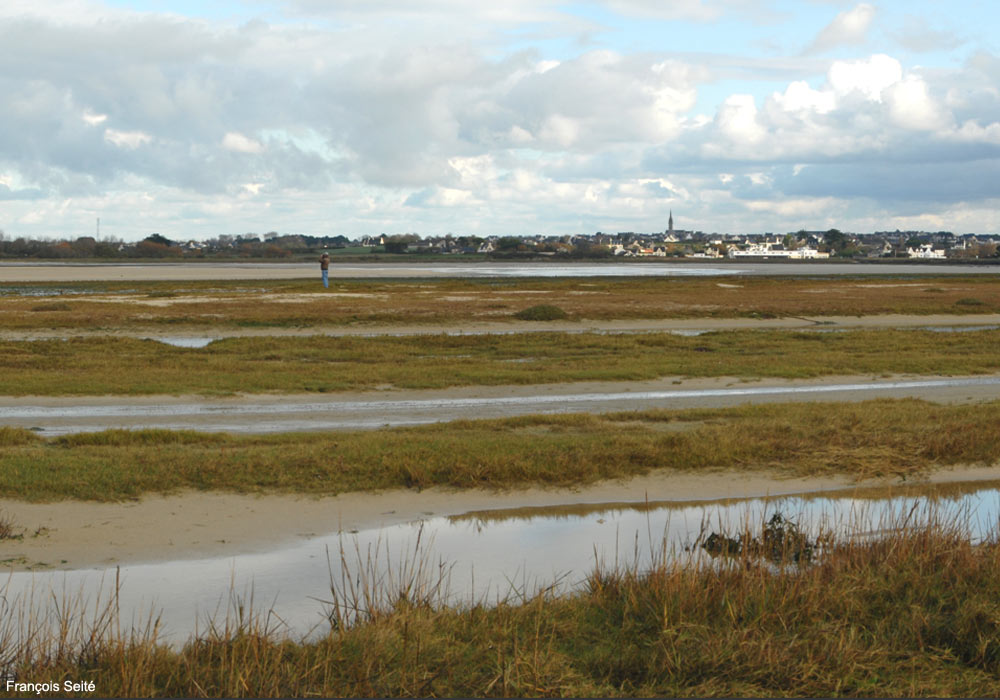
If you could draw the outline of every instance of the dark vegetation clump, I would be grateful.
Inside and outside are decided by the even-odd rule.
[[[542,304],[526,308],[514,314],[514,317],[520,320],[533,321],[545,321],[560,320],[568,318],[568,313],[559,307],[547,304]]]
[[[0,540],[20,539],[22,537],[16,531],[16,527],[14,521],[9,515],[2,511],[0,511]]]
[[[806,563],[812,560],[819,543],[809,539],[796,522],[785,517],[777,511],[765,524],[759,537],[746,532],[737,537],[713,532],[699,545],[712,556],[745,556],[756,559],[762,558],[774,563]]]

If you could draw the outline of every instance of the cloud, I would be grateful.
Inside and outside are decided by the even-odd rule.
[[[0,107],[0,171],[5,175],[0,227],[69,225],[84,211],[111,222],[115,207],[123,220],[184,236],[265,226],[355,234],[387,230],[537,232],[662,229],[669,208],[681,206],[692,228],[726,225],[754,227],[762,215],[771,222],[850,211],[852,201],[873,217],[897,202],[919,209],[905,189],[951,207],[963,188],[948,183],[929,195],[934,171],[956,176],[963,164],[1000,159],[1000,60],[986,51],[972,51],[966,65],[915,67],[885,52],[837,61],[817,54],[863,41],[872,33],[874,8],[865,3],[841,13],[815,38],[812,57],[753,54],[717,38],[757,1],[596,0],[576,6],[556,0],[514,0],[501,6],[455,0],[289,1],[274,6],[273,21],[213,22],[174,15],[125,11],[87,0],[8,0],[0,8]],[[678,52],[684,44],[668,32],[656,51],[638,51],[612,38],[612,24],[660,27],[644,19],[683,18],[675,32],[713,31],[699,52]],[[980,212],[988,189],[959,178]],[[994,182],[997,173],[979,164],[969,170]]]
[[[867,59],[852,61],[837,61],[832,64],[827,75],[829,85],[838,96],[845,96],[855,91],[860,93],[869,100],[880,102],[883,90],[899,81],[902,76],[902,67],[898,60],[884,54],[876,54]]]
[[[865,43],[869,28],[875,15],[875,9],[872,5],[865,3],[860,3],[852,9],[839,13],[827,26],[823,28],[806,49],[806,53],[821,53],[840,46],[851,45],[859,45]]]
[[[891,119],[898,125],[907,129],[925,131],[941,131],[951,126],[952,120],[945,110],[930,96],[927,84],[920,76],[910,74],[886,90]]]
[[[700,0],[601,0],[600,4],[604,5],[613,12],[629,16],[670,20],[682,19],[700,21],[710,21],[718,18],[723,12],[717,7],[708,6]]]
[[[222,140],[222,146],[227,150],[240,153],[253,154],[258,154],[264,152],[264,146],[258,141],[237,132],[227,132]]]
[[[153,138],[150,134],[145,133],[141,131],[121,131],[113,129],[106,129],[104,133],[105,140],[119,147],[133,150],[151,142]]]
[[[965,43],[965,40],[948,30],[933,27],[923,18],[912,15],[906,15],[902,29],[892,33],[892,37],[903,47],[913,52],[927,52],[949,50],[955,49]]]

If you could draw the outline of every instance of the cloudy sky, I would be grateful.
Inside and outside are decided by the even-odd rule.
[[[134,241],[156,231],[177,240],[266,231],[357,237],[368,233],[549,234],[664,230],[671,209],[678,229],[743,232],[838,228],[854,231],[901,229],[1000,232],[1000,5],[993,0],[849,0],[507,0],[502,4],[454,0],[1,0],[0,22],[0,228],[8,238],[92,236],[99,216],[102,236]]]

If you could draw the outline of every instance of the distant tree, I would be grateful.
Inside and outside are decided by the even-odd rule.
[[[92,257],[94,254],[97,247],[97,242],[95,238],[87,236],[77,238],[75,242],[72,245],[74,254],[79,257]]]
[[[512,236],[506,236],[499,239],[496,246],[498,250],[508,252],[514,252],[521,246],[522,242],[520,238]]]
[[[175,245],[173,241],[158,233],[154,233],[144,239],[144,241],[169,247],[170,246]]]
[[[407,234],[405,235],[398,235],[390,236],[385,239],[384,246],[386,252],[389,253],[401,254],[406,252],[410,244],[419,241],[419,237],[413,234]]]
[[[836,229],[831,229],[824,233],[824,242],[832,251],[840,251],[844,249],[849,242],[849,238],[843,233]]]

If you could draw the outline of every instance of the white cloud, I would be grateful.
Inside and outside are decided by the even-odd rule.
[[[92,126],[100,125],[106,121],[108,117],[104,114],[95,114],[89,110],[85,110],[81,117],[84,122]]]
[[[865,60],[847,61],[837,61],[832,64],[828,73],[828,83],[839,97],[856,91],[873,101],[881,101],[882,91],[902,79],[902,67],[898,60],[883,54],[876,54]]]
[[[263,145],[258,141],[237,132],[227,132],[222,140],[222,146],[227,150],[240,153],[255,154],[261,153],[265,150]]]
[[[772,97],[781,109],[790,112],[812,111],[821,114],[825,114],[833,110],[836,104],[836,96],[830,91],[813,90],[806,81],[795,81],[790,84],[784,93],[774,93]]]
[[[742,144],[754,144],[760,141],[765,135],[765,130],[757,120],[758,111],[753,96],[748,94],[736,94],[728,97],[718,111],[716,122],[721,133],[732,142]]]
[[[105,130],[104,135],[105,140],[121,148],[133,150],[152,141],[152,136],[142,131],[121,131],[108,128]]]
[[[875,9],[872,5],[865,3],[860,3],[852,9],[840,13],[820,32],[809,46],[806,52],[823,52],[839,46],[850,45],[857,45],[865,43],[869,28],[875,15]]]
[[[951,124],[951,119],[944,109],[930,96],[927,85],[921,77],[911,74],[888,88],[886,94],[891,117],[894,123],[907,129],[926,131],[936,131],[948,128]]]

